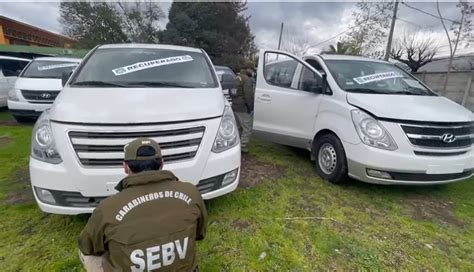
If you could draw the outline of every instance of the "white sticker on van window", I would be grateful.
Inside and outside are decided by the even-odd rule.
[[[57,64],[45,66],[42,66],[38,67],[38,70],[41,71],[55,69],[70,67],[76,67],[80,64],[78,63],[64,63],[60,64]]]
[[[378,73],[364,76],[353,78],[354,81],[359,84],[364,84],[377,81],[389,79],[394,78],[399,78],[404,76],[396,72],[386,72],[384,73]]]
[[[192,57],[188,55],[184,55],[182,56],[178,56],[159,59],[152,60],[143,62],[140,62],[126,66],[117,68],[112,70],[115,76],[119,76],[123,75],[146,69],[148,69],[161,66],[187,62],[193,61]]]

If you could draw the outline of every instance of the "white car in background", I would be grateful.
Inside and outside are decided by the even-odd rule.
[[[51,109],[43,113],[33,129],[32,146],[29,168],[34,195],[41,210],[51,213],[68,214],[90,213],[102,199],[116,193],[115,186],[125,175],[123,168],[124,146],[135,138],[150,137],[161,145],[165,169],[173,171],[180,180],[195,184],[205,199],[214,198],[234,191],[238,185],[240,169],[240,143],[237,128],[232,110],[222,94],[222,89],[209,57],[202,49],[156,44],[117,44],[99,46],[90,52],[71,76]]]
[[[30,59],[13,57],[7,56],[0,56],[0,108],[7,107],[7,102],[8,92],[13,88],[18,76],[27,64],[31,61]]]
[[[411,74],[388,62],[355,56],[335,55],[308,56],[302,59],[282,51],[262,50],[259,57],[254,117],[254,133],[268,140],[309,150],[315,162],[318,175],[335,184],[349,181],[348,177],[370,183],[416,185],[439,184],[467,179],[474,174],[474,114],[460,105],[435,93]]]
[[[11,113],[18,122],[26,122],[35,120],[46,109],[50,108],[62,88],[61,80],[63,75],[72,72],[82,60],[78,58],[52,57],[38,57],[31,61],[22,72],[15,83],[14,88],[9,91],[8,96],[8,107]]]

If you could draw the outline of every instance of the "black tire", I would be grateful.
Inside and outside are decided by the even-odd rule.
[[[315,159],[316,170],[319,176],[328,181],[334,184],[347,184],[350,180],[348,176],[348,172],[347,161],[344,148],[338,137],[333,134],[326,134],[317,138],[313,146],[313,152]]]
[[[19,123],[33,123],[35,122],[35,118],[29,117],[19,116],[13,115],[14,119]]]

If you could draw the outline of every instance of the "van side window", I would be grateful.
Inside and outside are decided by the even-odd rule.
[[[291,84],[295,73],[298,62],[293,59],[281,54],[270,53],[265,55],[265,60],[264,75],[267,82],[274,85],[286,88],[291,88]]]
[[[29,63],[24,61],[8,60],[0,60],[0,68],[2,71],[5,77],[18,77],[23,68]]]
[[[302,72],[298,82],[298,89],[303,91],[314,92],[318,89],[316,88],[321,88],[322,86],[322,79],[315,73],[306,67],[304,65],[302,68]]]
[[[309,64],[319,72],[324,72],[324,70],[320,64],[316,60],[312,59],[306,59],[306,62]]]

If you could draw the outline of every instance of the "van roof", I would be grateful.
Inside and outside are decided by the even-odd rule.
[[[129,43],[127,44],[110,44],[102,45],[98,48],[100,49],[113,48],[141,48],[160,49],[177,50],[195,52],[202,52],[201,49],[190,47],[172,45],[162,44],[145,44],[133,43]]]
[[[386,61],[378,59],[371,58],[358,56],[348,55],[329,54],[321,54],[320,57],[325,60],[352,60],[367,61],[378,62],[382,62],[386,63]]]
[[[27,62],[31,61],[31,59],[21,58],[16,57],[4,56],[0,56],[0,59],[6,60],[10,60],[25,61],[29,61]]]
[[[38,57],[33,60],[50,61],[56,61],[73,62],[79,62],[83,59],[78,58],[62,57]]]

